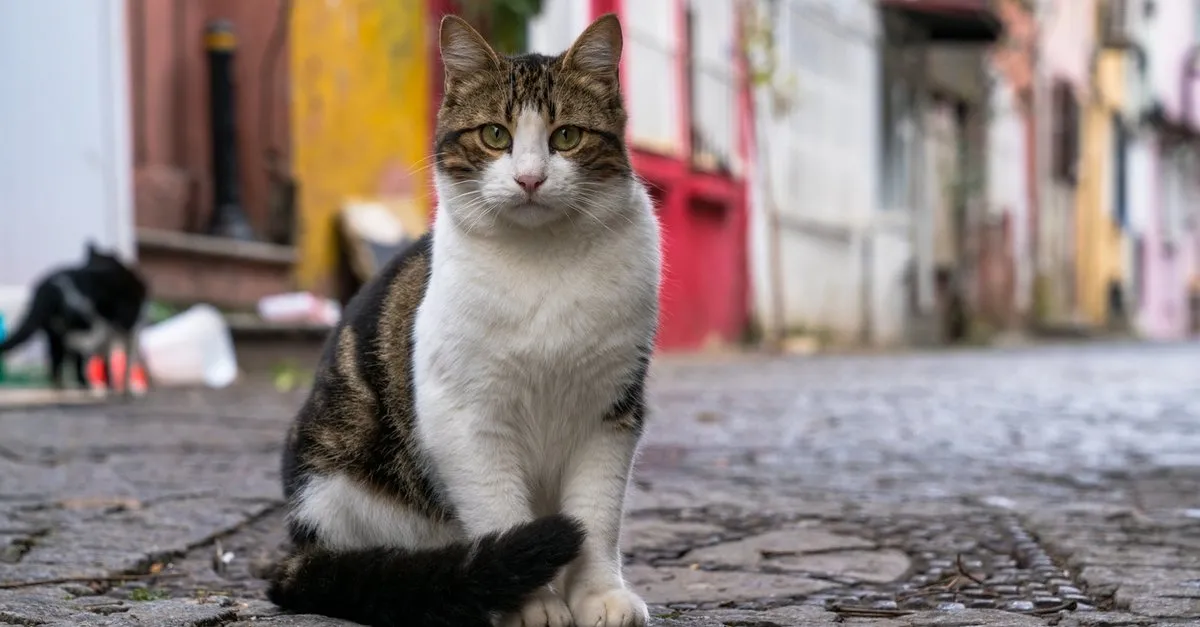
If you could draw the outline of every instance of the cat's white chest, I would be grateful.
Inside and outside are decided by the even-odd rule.
[[[101,320],[95,320],[90,328],[85,331],[73,331],[65,334],[65,344],[78,354],[88,356],[102,354],[105,348],[110,342],[113,335],[112,327]]]
[[[636,240],[619,243],[630,249],[582,247],[577,251],[563,250],[507,255],[464,252],[465,247],[435,255],[435,270],[417,321],[417,385],[428,379],[471,402],[504,403],[514,412],[533,420],[602,414],[618,399],[632,369],[652,340],[656,319],[657,259],[639,260]]]

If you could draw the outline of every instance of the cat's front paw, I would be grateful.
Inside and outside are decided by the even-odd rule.
[[[648,624],[649,616],[646,604],[638,595],[624,588],[616,588],[597,593],[584,595],[572,602],[571,610],[577,627],[644,627]]]
[[[571,612],[561,597],[548,587],[539,591],[529,598],[519,612],[505,617],[501,622],[502,627],[571,627],[573,623]]]

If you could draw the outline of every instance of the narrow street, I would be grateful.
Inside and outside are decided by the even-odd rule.
[[[1078,346],[805,358],[734,356],[659,359],[651,390],[655,411],[630,493],[625,542],[629,582],[651,603],[656,625],[697,627],[833,625],[1200,625],[1200,344]],[[273,625],[289,627],[346,624],[310,616],[285,616],[263,599],[263,583],[254,575],[283,543],[278,470],[279,442],[303,391],[278,392],[264,382],[248,382],[222,392],[158,391],[132,404],[0,412],[0,625]]]

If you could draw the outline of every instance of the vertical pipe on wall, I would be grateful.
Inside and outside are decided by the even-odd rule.
[[[673,0],[677,35],[676,83],[679,94],[680,115],[679,115],[681,158],[690,166],[692,162],[692,135],[693,121],[691,71],[691,13],[690,0]]]
[[[146,98],[147,92],[146,64],[147,60],[146,47],[146,0],[131,0],[130,11],[130,62],[133,90],[132,106],[133,110],[134,132],[134,165],[143,165],[147,159]]]
[[[1045,66],[1046,62],[1045,32],[1050,14],[1049,2],[1037,2],[1034,9],[1034,21],[1036,25],[1035,43],[1032,54],[1032,104],[1035,132],[1033,151],[1034,155],[1034,181],[1037,207],[1030,215],[1034,222],[1032,230],[1031,249],[1033,260],[1034,310],[1032,315],[1036,318],[1046,313],[1049,286],[1047,282],[1050,270],[1046,257],[1047,244],[1044,240],[1045,228],[1043,221],[1053,215],[1051,204],[1051,172],[1050,143],[1054,122],[1051,117],[1050,92]]]
[[[232,27],[226,20],[215,20],[208,25],[205,41],[209,56],[210,100],[210,129],[212,140],[212,164],[214,181],[214,206],[208,229],[209,234],[240,240],[254,240],[254,235],[247,221],[241,204],[237,152],[237,134],[235,96],[233,73],[233,59],[236,43]]]

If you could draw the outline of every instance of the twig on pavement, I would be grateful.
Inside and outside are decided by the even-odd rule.
[[[958,553],[956,559],[956,565],[959,575],[979,585],[984,585],[984,581],[980,579],[968,572],[963,563],[962,554]]]
[[[1036,609],[1028,612],[1028,614],[1040,616],[1047,616],[1055,614],[1062,611],[1075,611],[1077,608],[1077,603],[1074,601],[1068,601],[1056,606]]]
[[[901,617],[913,614],[910,610],[894,609],[872,608],[850,606],[844,606],[840,604],[833,604],[828,610],[846,617],[867,618],[888,618]]]

